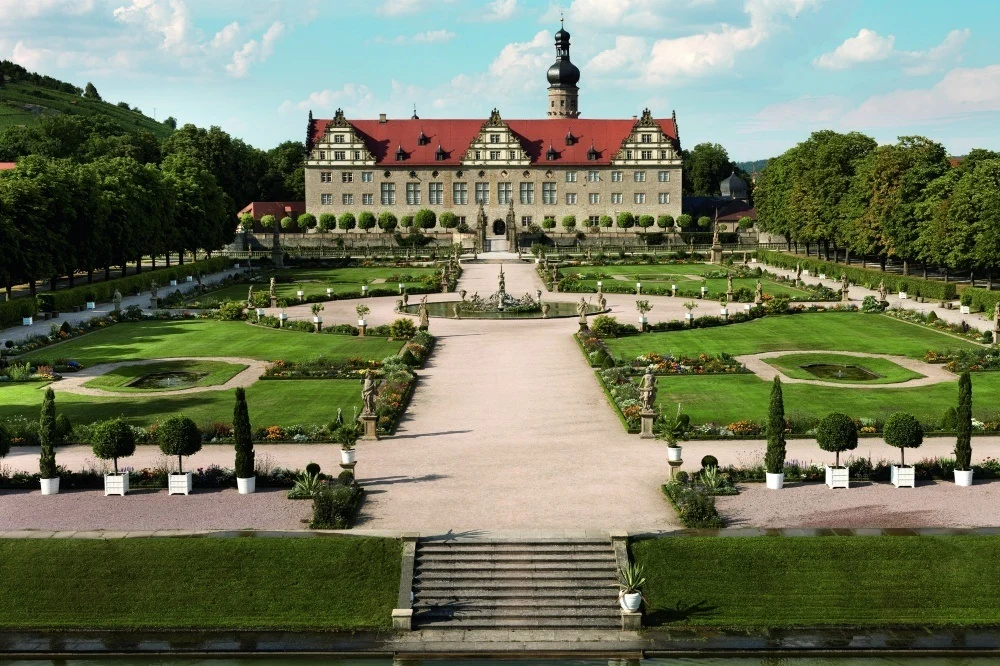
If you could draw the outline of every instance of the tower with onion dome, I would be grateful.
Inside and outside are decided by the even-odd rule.
[[[556,62],[550,66],[546,73],[549,84],[548,94],[549,106],[546,114],[551,118],[576,118],[580,115],[578,103],[578,84],[580,77],[580,71],[570,60],[570,35],[562,26],[562,19],[560,30],[555,34]]]

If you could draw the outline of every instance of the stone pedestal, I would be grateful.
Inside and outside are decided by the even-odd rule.
[[[637,611],[633,612],[622,610],[621,612],[622,626],[622,631],[639,631],[642,627],[642,613]],[[395,620],[395,610],[394,612],[394,622]]]
[[[726,298],[728,303],[731,303],[735,302],[735,293],[732,291],[727,291],[726,294]]]
[[[723,260],[723,249],[721,244],[716,244],[711,247],[710,254],[710,263],[717,264],[721,264]]]
[[[683,460],[671,461],[668,460],[668,464],[670,467],[670,479],[671,481],[675,480],[678,473],[683,463]]]
[[[155,311],[158,307],[158,298],[154,297],[150,297],[150,309]]]
[[[359,418],[363,425],[363,433],[362,440],[370,441],[379,439],[376,427],[378,417],[374,414],[362,414]]]
[[[270,299],[270,307],[273,308],[277,308],[278,306],[277,301],[277,297],[275,296],[271,296]]]
[[[651,439],[655,438],[653,431],[653,424],[656,414],[654,411],[643,411],[640,413],[641,421],[641,426],[640,437],[643,439]]]
[[[588,325],[586,321],[580,321],[579,324],[579,329],[581,333],[588,331],[589,329]]]
[[[314,332],[319,333],[322,329],[322,323],[320,322],[313,322],[314,324]]]
[[[404,609],[400,608],[392,609],[392,629],[398,631],[412,631],[412,624],[413,608],[408,608]]]
[[[365,337],[367,326],[368,325],[363,325],[359,327],[359,337]]]
[[[339,465],[344,470],[350,471],[355,476],[355,470],[357,463],[356,459],[354,462],[346,463],[341,462]]]

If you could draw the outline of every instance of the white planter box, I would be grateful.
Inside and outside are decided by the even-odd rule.
[[[826,279],[826,277],[827,277],[825,273],[820,273],[819,276],[820,279]]]
[[[256,308],[256,313],[259,319],[259,317],[261,317],[265,315],[265,309],[263,308]]]
[[[318,324],[322,323],[322,318],[318,316],[313,316],[312,320],[314,324]]]
[[[169,281],[169,286],[177,286],[178,284],[177,280],[175,279],[173,279]]]
[[[685,319],[689,321],[694,319],[693,313],[689,312],[686,312],[685,315]]]
[[[700,288],[701,294],[703,297],[707,293],[707,289],[706,287],[702,287]]]
[[[644,316],[640,316],[638,319],[641,331],[642,330],[644,330],[647,323],[647,318]]]
[[[958,486],[963,486],[967,487],[972,485],[973,481],[973,470],[968,470],[966,471],[954,470],[955,484]]]
[[[356,450],[354,449],[346,450],[342,449],[341,452],[342,464],[350,464],[355,462],[356,456]]]
[[[849,488],[849,468],[845,467],[837,467],[825,466],[825,472],[826,484],[830,488]]]
[[[234,263],[233,268],[238,269],[241,267],[240,263]]]
[[[802,273],[805,276],[810,276],[810,271],[808,270],[803,270]]]
[[[673,462],[677,462],[682,460],[682,447],[679,446],[675,447],[669,447],[668,445],[667,449],[668,457],[668,461]]]
[[[56,478],[47,479],[43,478],[40,480],[41,495],[53,495],[59,493],[60,477],[54,477]]]
[[[770,490],[779,490],[783,488],[784,478],[784,473],[773,474],[768,472],[766,474],[766,487]]]
[[[301,299],[304,297],[304,291],[302,290],[298,290],[297,292],[297,296],[300,300]]]
[[[282,322],[287,321],[288,317],[289,316],[285,313],[280,313],[279,316],[279,320]]]
[[[367,323],[365,319],[359,319],[358,321],[358,325],[359,327],[363,327],[367,325]]]
[[[181,474],[168,474],[168,495],[180,494],[187,495],[192,491],[193,485],[193,474],[190,472]]]
[[[22,325],[25,326],[32,326],[33,324],[33,317],[23,317],[22,320]]]
[[[332,288],[327,288],[326,291],[328,298],[333,296],[332,295],[333,291]]]
[[[185,282],[189,282],[187,283],[193,282],[193,276],[186,276],[185,278]]]
[[[256,477],[250,477],[248,478],[237,478],[238,490],[239,494],[251,494],[255,493],[255,485]]]
[[[898,294],[899,299],[904,300],[908,299],[908,293],[904,291],[900,291]]]
[[[729,312],[727,308],[721,308],[720,311],[721,316],[725,318],[728,317]]]
[[[966,315],[971,314],[971,306],[962,305],[961,307],[960,305],[960,313]]]
[[[915,468],[911,466],[902,467],[893,465],[891,468],[891,482],[896,488],[905,487],[915,488]]]
[[[368,294],[368,288],[366,285],[362,285],[362,295],[365,296]]]
[[[91,301],[87,301],[89,302],[86,302],[86,309],[89,310],[94,310],[96,306],[95,302]]]
[[[104,477],[105,495],[106,497],[113,494],[124,497],[127,493],[129,489],[129,476],[126,472],[122,474],[106,474]]]

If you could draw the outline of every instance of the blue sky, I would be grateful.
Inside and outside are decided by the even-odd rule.
[[[582,71],[580,105],[584,117],[630,117],[648,106],[660,118],[676,110],[683,146],[711,140],[725,145],[734,159],[757,159],[779,153],[817,129],[860,130],[888,143],[900,135],[922,134],[943,142],[953,155],[975,147],[1000,148],[1000,46],[991,33],[1000,23],[1000,1],[977,0],[543,0],[0,0],[0,57],[80,85],[92,80],[106,101],[126,101],[161,119],[169,115],[204,126],[217,125],[261,148],[303,137],[307,111],[326,118],[342,106],[350,117],[410,117],[414,103],[421,117],[487,117],[494,106],[509,118],[541,117],[546,107],[545,70],[554,59],[553,35],[563,11],[572,39],[572,59]]]

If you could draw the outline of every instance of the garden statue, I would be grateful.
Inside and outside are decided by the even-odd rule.
[[[199,270],[196,274],[196,282],[199,287],[203,286],[202,285],[202,275],[200,271]]]
[[[402,312],[403,310],[404,304],[403,299],[397,299],[396,302],[395,311],[398,312]]]
[[[762,284],[760,280],[758,280],[755,287],[754,304],[760,305],[763,301],[763,289]]]
[[[845,272],[842,276],[842,290],[841,288],[842,296],[842,300],[846,302],[849,300],[849,282],[848,277]]]
[[[421,301],[418,308],[419,324],[419,328],[422,330],[427,330],[429,326],[428,312],[426,302],[426,295]]]
[[[727,296],[731,299],[730,295],[734,293],[733,278],[731,274],[727,274]]]
[[[502,262],[500,266],[499,279],[499,293],[502,294],[506,293],[505,288],[505,277]]]
[[[150,293],[151,299],[158,299],[158,285],[155,280],[150,282]]]
[[[886,302],[887,294],[887,289],[883,279],[878,286],[879,302]]]
[[[269,288],[269,295],[271,299],[276,299],[276,282],[275,277],[272,276],[270,279]]]
[[[375,410],[376,393],[378,385],[374,378],[373,374],[369,372],[365,377],[363,385],[362,394],[363,405],[362,416],[375,415]]]
[[[801,283],[801,279],[802,271],[801,263],[797,263],[796,265],[796,269],[795,273],[796,281],[797,283]]]
[[[540,289],[536,289],[536,298],[537,302],[541,303],[542,294],[542,290]]]
[[[598,302],[600,309],[603,313],[607,308],[606,299],[603,294],[598,294]]]
[[[654,366],[649,364],[639,387],[639,390],[642,402],[642,412],[650,412],[654,411],[655,399],[657,391],[656,386],[656,378],[654,374]]]
[[[749,262],[748,252],[744,252],[743,255],[743,262],[744,266],[748,266]]]
[[[466,298],[467,291],[463,289],[459,291],[459,292],[461,299],[464,301]]]
[[[547,318],[551,307],[549,303],[546,302],[542,304],[541,308],[542,314],[542,318]]]
[[[713,236],[712,240],[713,246],[720,246],[719,233],[719,226],[716,220],[713,231]]]
[[[1000,344],[1000,301],[994,306],[993,321],[994,325],[993,336],[993,344],[995,345]]]
[[[581,298],[576,308],[580,318],[579,322],[582,329],[587,327],[587,318],[586,318],[588,306],[584,297]]]
[[[247,304],[248,309],[253,307],[253,285],[251,284],[248,289]]]
[[[408,305],[408,293],[404,292],[402,296],[402,301],[404,305]]]
[[[121,308],[122,299],[122,295],[118,289],[116,289],[113,296],[114,310],[119,312]]]

